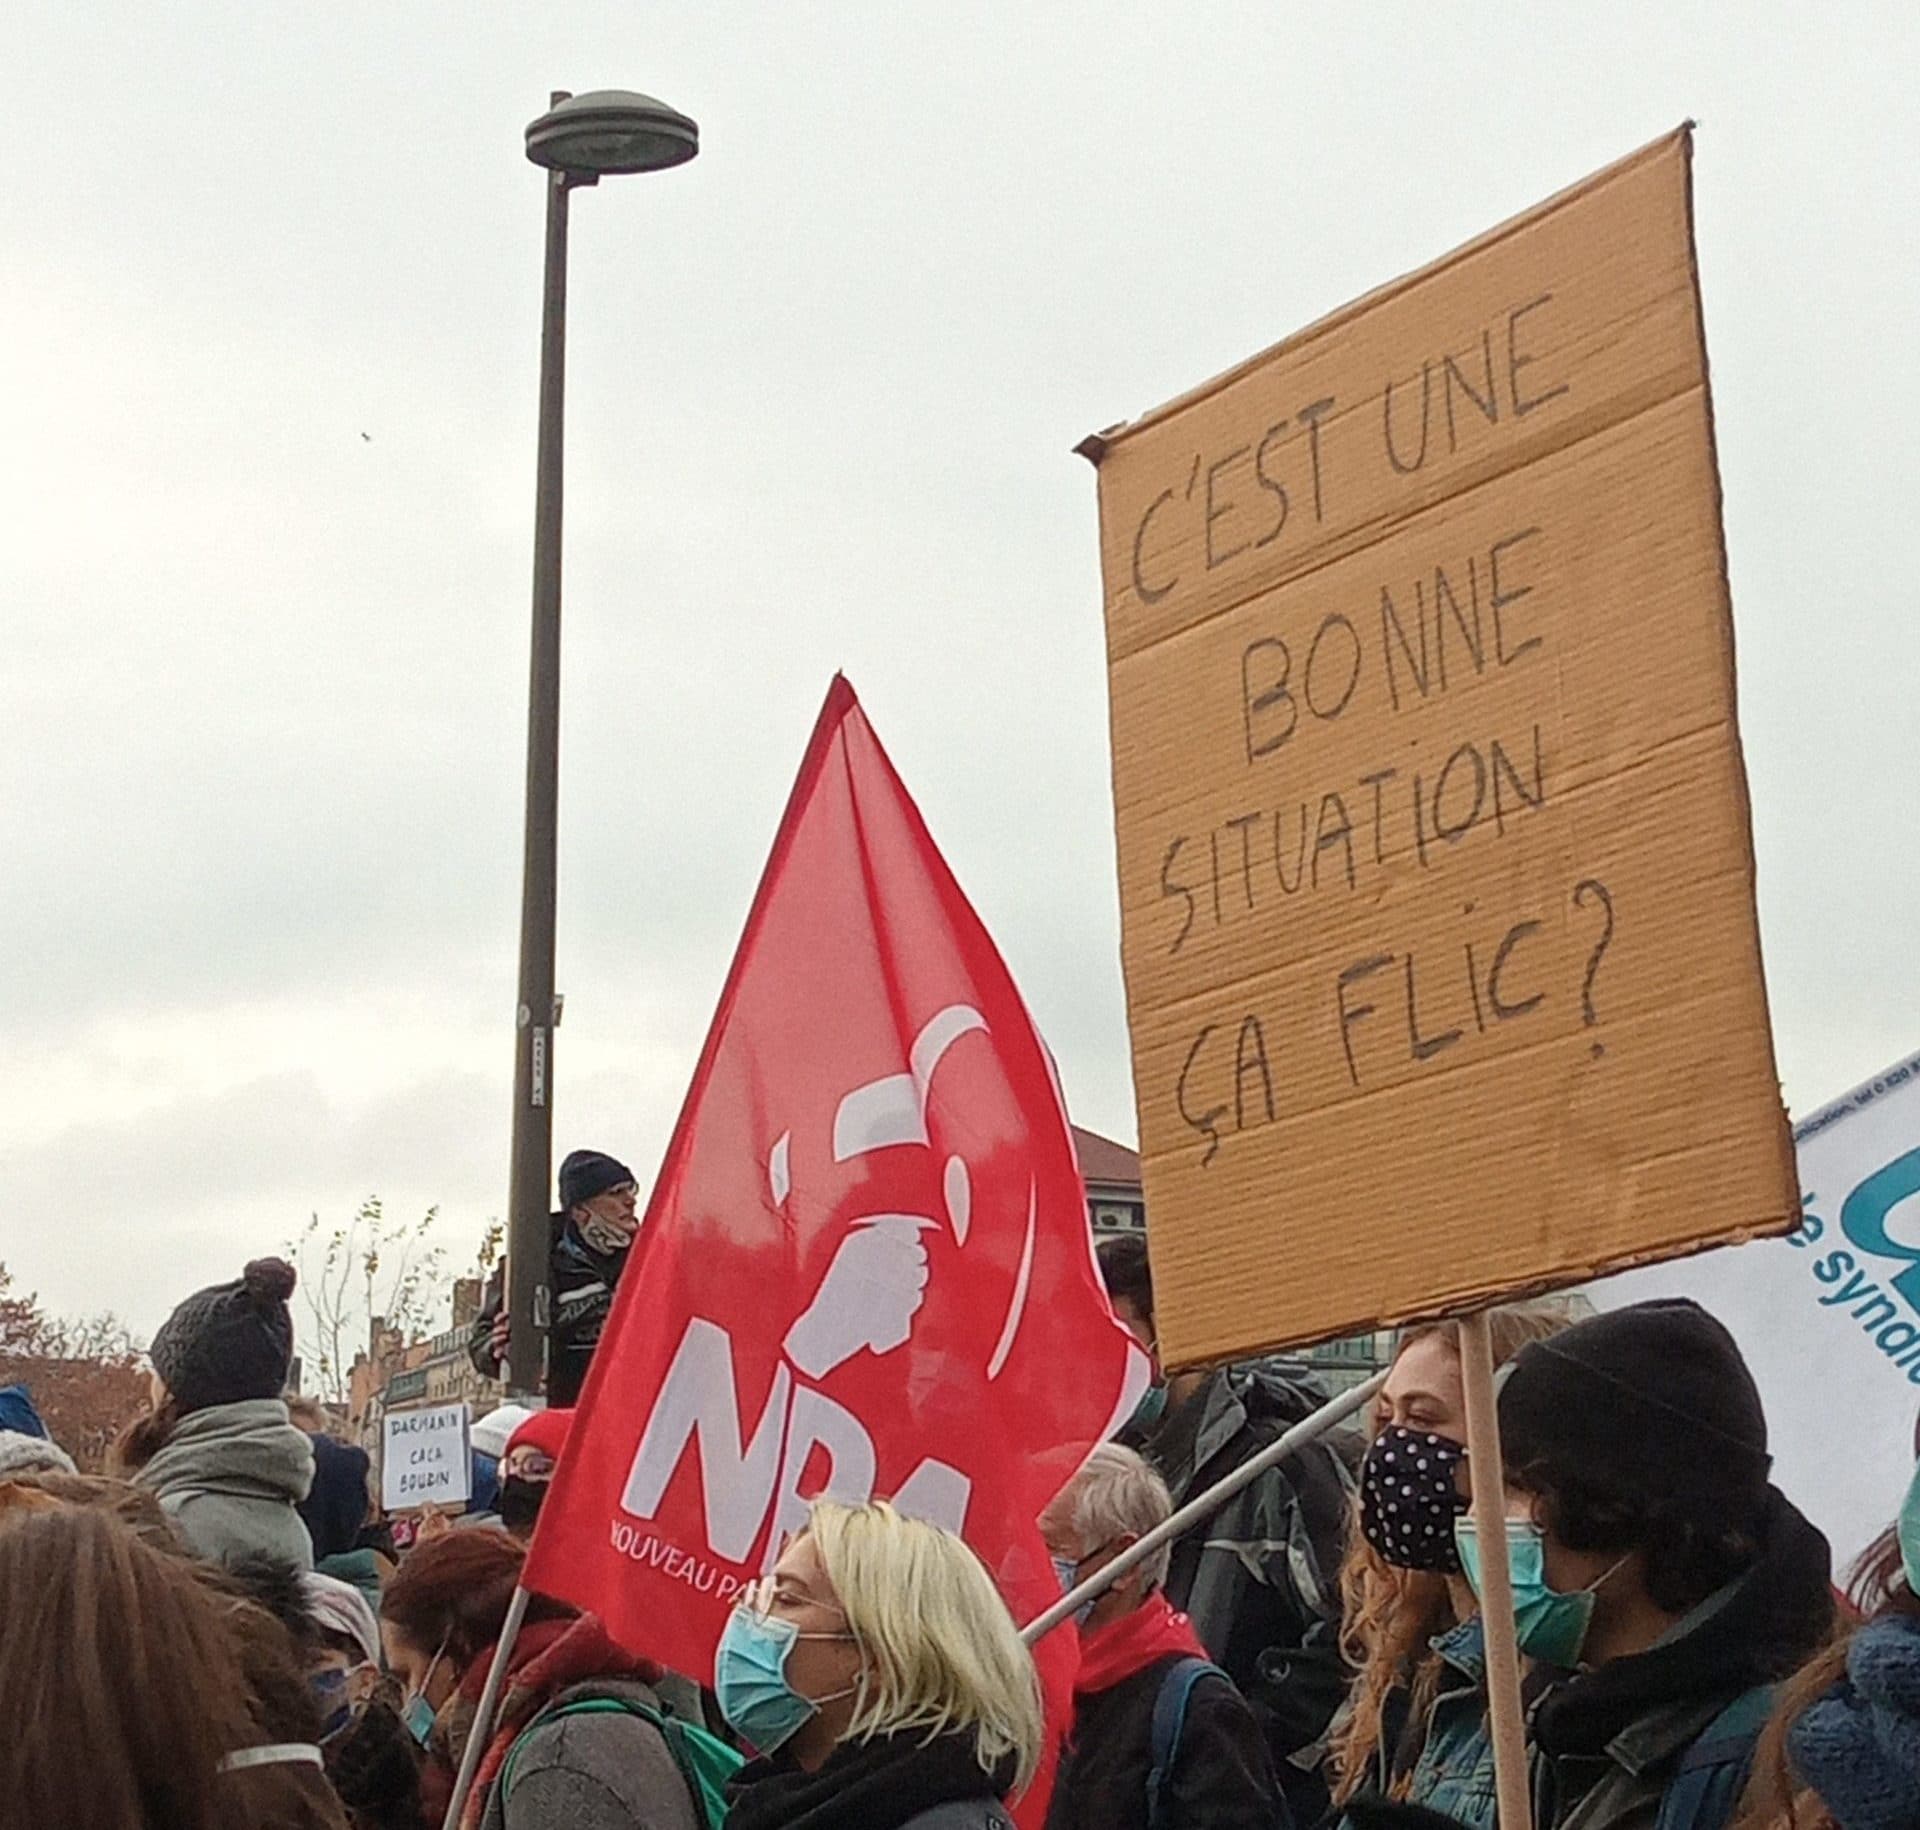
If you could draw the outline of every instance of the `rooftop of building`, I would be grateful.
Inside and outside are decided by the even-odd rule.
[[[1086,1183],[1122,1186],[1138,1189],[1141,1185],[1140,1158],[1133,1149],[1079,1125],[1072,1125],[1071,1129],[1081,1174]]]

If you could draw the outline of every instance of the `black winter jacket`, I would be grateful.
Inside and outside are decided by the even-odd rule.
[[[1833,1618],[1829,1546],[1821,1533],[1775,1490],[1770,1494],[1758,1562],[1647,1651],[1565,1677],[1546,1691],[1530,1714],[1535,1823],[1539,1830],[1643,1830],[1654,1823],[1665,1792],[1707,1730],[1738,1700],[1791,1674],[1827,1640]],[[1746,1775],[1736,1764],[1724,1772],[1691,1813],[1690,1830],[1720,1830],[1733,1810]],[[1752,1733],[1766,1712],[1757,1707]]]
[[[820,1769],[809,1774],[783,1755],[750,1763],[728,1784],[728,1830],[1013,1830],[1011,1817],[1001,1802],[1012,1776],[1010,1760],[990,1773],[979,1764],[973,1734],[949,1732],[927,1741],[917,1731],[840,1745]]]
[[[1046,1830],[1147,1830],[1152,1716],[1165,1677],[1181,1658],[1170,1652],[1107,1689],[1080,1696],[1046,1820]],[[1222,1677],[1203,1677],[1192,1690],[1167,1790],[1164,1830],[1278,1830],[1291,1822],[1279,1795],[1265,1740],[1244,1698]]]
[[[614,1291],[632,1249],[605,1256],[590,1249],[563,1214],[554,1214],[549,1277],[551,1313],[545,1393],[549,1404],[557,1409],[576,1405],[593,1355],[610,1312]],[[505,1301],[505,1266],[503,1261],[490,1280],[486,1302],[472,1328],[468,1347],[474,1367],[487,1378],[498,1378],[500,1365],[488,1338]]]
[[[1175,1542],[1165,1592],[1170,1603],[1190,1618],[1210,1657],[1235,1681],[1261,1727],[1295,1821],[1315,1823],[1328,1808],[1327,1788],[1319,1775],[1324,1735],[1346,1691],[1347,1675],[1338,1647],[1340,1608],[1338,1584],[1361,1444],[1352,1431],[1342,1429],[1268,1470],[1214,1514]],[[1240,1466],[1329,1399],[1318,1377],[1297,1364],[1264,1361],[1225,1369],[1133,1443],[1163,1474],[1176,1508]]]

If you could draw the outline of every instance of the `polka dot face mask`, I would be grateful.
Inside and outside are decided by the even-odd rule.
[[[1361,1527],[1366,1540],[1387,1563],[1410,1570],[1457,1573],[1462,1569],[1453,1531],[1454,1520],[1466,1510],[1466,1502],[1455,1487],[1455,1471],[1467,1454],[1462,1444],[1436,1434],[1391,1425],[1381,1430],[1369,1449],[1361,1470]]]

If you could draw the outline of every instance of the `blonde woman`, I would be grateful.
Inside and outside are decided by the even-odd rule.
[[[1353,1530],[1341,1572],[1344,1623],[1341,1646],[1356,1674],[1332,1744],[1333,1796],[1337,1805],[1367,1794],[1429,1805],[1478,1830],[1489,1830],[1495,1816],[1491,1746],[1486,1727],[1481,1646],[1475,1600],[1454,1552],[1453,1518],[1467,1506],[1465,1409],[1458,1326],[1450,1322],[1411,1328],[1401,1341],[1386,1385],[1376,1401]],[[1563,1329],[1564,1316],[1523,1306],[1492,1310],[1489,1320],[1494,1359],[1504,1365],[1526,1345]],[[1413,1486],[1411,1501],[1397,1489]]]
[[[720,1639],[715,1680],[720,1705],[731,1725],[760,1755],[730,1787],[729,1830],[1011,1830],[1001,1802],[1032,1779],[1044,1738],[1040,1693],[1032,1661],[986,1568],[958,1537],[878,1503],[850,1506],[823,1500],[770,1576],[737,1604]]]

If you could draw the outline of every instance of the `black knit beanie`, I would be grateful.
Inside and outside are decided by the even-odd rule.
[[[569,1153],[559,1169],[558,1186],[560,1207],[565,1213],[622,1184],[636,1181],[633,1173],[628,1167],[611,1156],[597,1151],[581,1150]]]
[[[1584,1487],[1714,1527],[1747,1529],[1764,1505],[1771,1463],[1764,1413],[1757,1388],[1733,1338],[1723,1325],[1691,1300],[1643,1303],[1595,1317],[1527,1347],[1513,1360],[1499,1395],[1499,1416],[1506,1469],[1524,1485],[1545,1475],[1577,1476]]]
[[[225,1404],[282,1396],[292,1359],[293,1330],[288,1301],[298,1282],[294,1269],[280,1259],[270,1258],[249,1262],[239,1280],[201,1290],[181,1303],[155,1336],[149,1353],[155,1369],[183,1415]]]

